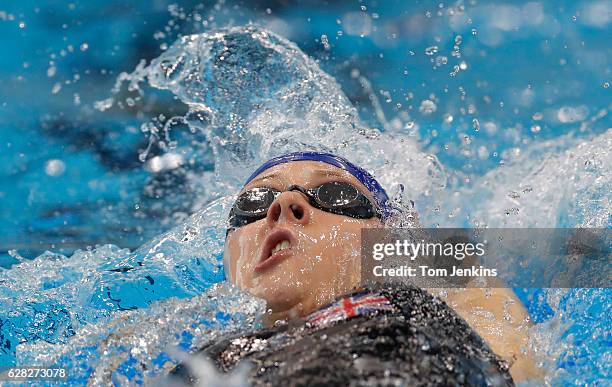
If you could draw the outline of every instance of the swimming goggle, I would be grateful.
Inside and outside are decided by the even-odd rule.
[[[286,191],[299,191],[307,197],[310,205],[320,210],[335,214],[342,215],[358,219],[382,218],[382,213],[371,201],[352,184],[345,182],[332,181],[324,183],[316,188],[309,189],[296,185],[290,185]],[[282,192],[271,187],[256,187],[245,191],[238,197],[230,212],[228,223],[231,230],[265,218],[268,210],[274,201]]]

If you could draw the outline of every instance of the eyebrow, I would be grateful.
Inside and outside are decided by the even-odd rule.
[[[266,180],[275,178],[279,177],[280,173],[278,172],[274,172],[260,177],[258,177],[250,181],[249,184],[262,180]]]
[[[347,177],[345,173],[344,175],[343,173],[331,170],[315,169],[314,168],[313,172],[324,176],[333,176],[346,178]]]
[[[331,170],[323,169],[313,169],[313,173],[323,176],[333,176],[342,178],[346,178],[347,176],[343,173]],[[278,172],[273,172],[271,173],[254,179],[248,184],[255,182],[272,179],[280,177],[281,174]]]

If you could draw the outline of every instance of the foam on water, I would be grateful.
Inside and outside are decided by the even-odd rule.
[[[534,146],[511,162],[466,185],[448,187],[447,178],[452,171],[444,171],[436,157],[423,151],[414,137],[389,129],[383,131],[366,127],[336,82],[287,39],[253,26],[224,29],[182,37],[148,65],[143,62],[133,73],[120,75],[117,92],[125,81],[130,89],[144,92],[144,84],[171,92],[188,107],[187,115],[167,119],[165,127],[142,126],[166,153],[155,161],[144,152],[148,167],[159,171],[171,164],[188,172],[190,186],[201,193],[198,206],[203,207],[182,224],[132,252],[109,245],[63,257],[49,253],[0,273],[0,301],[2,309],[15,311],[2,318],[2,337],[11,348],[4,357],[4,364],[14,361],[11,352],[17,344],[17,364],[50,363],[68,365],[76,370],[75,380],[104,384],[110,381],[149,381],[177,362],[171,355],[174,347],[188,352],[223,331],[253,324],[262,304],[228,286],[209,287],[223,279],[221,260],[226,217],[233,195],[253,168],[271,157],[295,150],[323,150],[343,155],[372,172],[392,194],[404,187],[403,200],[413,198],[426,225],[512,227],[609,227],[610,157],[611,129],[591,140],[576,140],[569,136]],[[600,348],[611,306],[608,290],[527,290],[522,293],[532,313],[548,321],[535,326],[534,348],[549,359],[547,379],[552,383],[577,380],[592,381],[610,374],[600,358],[609,358],[609,350]],[[203,172],[196,166],[212,162],[214,172]],[[103,105],[112,104],[118,94]]]
[[[17,352],[17,364],[62,364],[71,366],[70,381],[83,383],[89,380],[97,384],[105,384],[111,380],[145,380],[161,375],[180,359],[177,351],[189,351],[199,347],[213,336],[232,329],[252,326],[264,309],[262,302],[222,282],[210,288],[214,284],[223,280],[223,274],[220,259],[225,228],[221,228],[228,201],[219,199],[174,229],[152,240],[133,252],[110,245],[101,246],[87,251],[79,251],[70,257],[47,253],[31,261],[26,261],[0,273],[2,309],[14,311],[3,317],[2,332],[5,348],[12,349],[21,344]],[[9,352],[2,361],[6,364],[14,362]]]
[[[296,45],[277,35],[254,26],[238,27],[182,37],[148,66],[136,70],[132,75],[124,77],[132,87],[145,80],[153,87],[170,91],[189,107],[189,112],[183,117],[176,117],[163,129],[163,133],[151,138],[172,143],[173,152],[191,154],[194,146],[209,146],[215,158],[215,179],[207,184],[237,189],[253,167],[274,156],[298,150],[317,150],[334,152],[347,157],[358,164],[366,166],[391,190],[403,182],[409,195],[429,194],[445,185],[445,174],[435,156],[421,151],[414,140],[407,137],[366,127],[334,79],[322,71],[314,61],[299,50]],[[176,122],[187,123],[191,131],[205,133],[204,143],[173,143],[171,129]],[[194,158],[186,163],[198,163]]]
[[[612,147],[612,129],[604,133],[589,140],[577,140],[567,136],[534,145],[518,157],[509,165],[503,166],[488,173],[475,182],[474,186],[463,190],[461,198],[470,198],[470,202],[463,202],[473,226],[504,227],[560,228],[567,227],[609,228],[611,204],[608,195],[612,190],[609,167],[612,163],[612,156],[609,151]]]
[[[85,325],[67,344],[51,344],[43,341],[24,347],[19,353],[18,364],[56,364],[71,365],[68,382],[79,384],[107,385],[112,382],[124,385],[154,382],[164,375],[176,365],[176,359],[187,357],[180,355],[203,345],[220,334],[240,328],[254,328],[257,317],[265,311],[264,303],[223,282],[214,286],[205,293],[186,300],[172,299],[159,302],[149,308],[115,313],[111,319],[104,319],[94,324]]]

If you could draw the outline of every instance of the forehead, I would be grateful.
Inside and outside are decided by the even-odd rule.
[[[331,180],[345,181],[354,185],[362,191],[366,195],[370,196],[367,188],[354,176],[348,172],[342,169],[326,163],[318,161],[302,160],[279,164],[264,171],[253,179],[250,183],[245,186],[246,189],[268,183],[280,184],[286,186],[293,184],[306,186]]]

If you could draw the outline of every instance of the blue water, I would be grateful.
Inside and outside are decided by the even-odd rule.
[[[610,1],[537,2],[505,5],[485,1],[461,4],[434,2],[356,2],[286,6],[276,2],[218,3],[154,1],[53,3],[41,6],[30,0],[0,5],[0,26],[5,54],[0,57],[0,264],[7,268],[25,259],[26,264],[3,272],[0,299],[1,339],[0,364],[28,364],[45,351],[58,353],[51,361],[83,366],[75,380],[82,381],[93,372],[99,341],[113,331],[103,325],[131,312],[143,319],[163,315],[164,301],[174,296],[202,306],[208,303],[194,298],[223,278],[220,266],[222,215],[227,199],[247,169],[279,149],[292,149],[317,138],[322,147],[333,147],[339,138],[347,140],[347,151],[377,173],[389,168],[365,157],[370,149],[384,150],[400,177],[382,176],[390,191],[399,179],[417,204],[423,224],[472,227],[477,222],[499,227],[609,227],[610,61]],[[254,132],[275,123],[275,117],[259,117],[262,126],[246,125],[261,86],[273,95],[276,85],[295,84],[305,73],[271,71],[270,83],[241,88],[228,75],[229,90],[237,90],[238,107],[225,104],[223,95],[209,94],[205,102],[217,112],[237,112],[237,119],[224,121],[203,134],[180,124],[170,131],[175,147],[156,140],[145,155],[151,137],[141,127],[149,123],[160,129],[169,117],[184,115],[198,99],[168,80],[143,82],[131,90],[125,81],[116,93],[112,91],[120,74],[165,54],[178,37],[251,21],[288,39],[317,62],[303,65],[310,70],[318,66],[333,78],[305,93],[310,98],[336,95],[341,88],[347,99],[339,102],[352,126],[373,128],[406,141],[404,148],[385,138],[377,145],[354,145],[337,116],[339,135],[329,137],[323,130],[297,137],[298,128],[279,123],[275,146],[263,142],[256,152],[250,142],[260,141]],[[555,290],[517,289],[541,332],[552,332],[541,348],[552,361],[544,365],[553,384],[604,383],[610,378],[610,291],[597,289]],[[159,167],[150,161],[175,152],[189,162],[177,167]],[[141,373],[130,356],[115,372],[136,381]],[[190,349],[204,335],[185,327],[181,349]],[[186,325],[209,324],[216,316],[187,314],[190,319],[179,321]],[[41,346],[25,350],[19,361],[15,346],[25,343]],[[323,122],[327,110],[316,111],[319,115],[303,123]],[[228,146],[215,145],[211,138],[232,138]],[[186,220],[189,215],[208,210],[209,217]],[[105,359],[132,349],[116,346]],[[356,107],[360,120],[351,116],[350,104]],[[156,360],[169,355],[159,346]],[[287,54],[302,66],[303,58]],[[228,311],[229,320],[243,321]],[[31,261],[48,249],[54,252]],[[172,333],[161,334],[170,344]],[[87,250],[87,246],[115,244]]]

